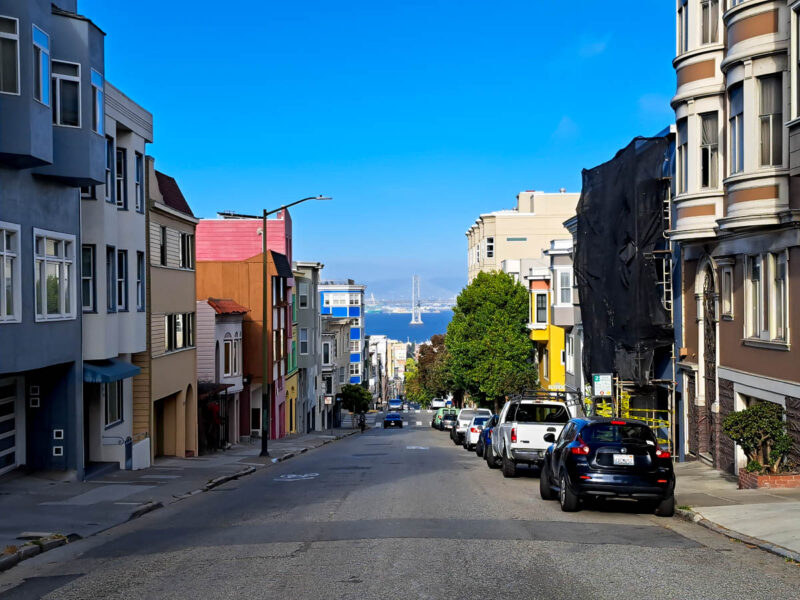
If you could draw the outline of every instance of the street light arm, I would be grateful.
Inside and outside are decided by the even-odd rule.
[[[320,196],[307,197],[285,205],[273,210],[266,213],[267,216],[281,211],[310,200],[329,200],[333,198]]]

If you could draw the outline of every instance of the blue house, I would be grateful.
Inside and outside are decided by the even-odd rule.
[[[352,279],[345,282],[339,282],[329,281],[321,283],[319,287],[320,301],[320,312],[324,321],[326,317],[336,319],[349,319],[349,366],[348,371],[349,383],[360,384],[364,378],[363,368],[365,357],[364,317],[363,308],[363,299],[366,286],[357,284]]]

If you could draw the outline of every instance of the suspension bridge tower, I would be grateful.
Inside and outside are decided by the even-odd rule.
[[[410,322],[411,325],[419,325],[423,324],[421,317],[420,281],[418,275],[412,275],[412,318]]]

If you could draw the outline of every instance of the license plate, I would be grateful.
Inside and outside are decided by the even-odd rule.
[[[634,465],[634,456],[627,454],[613,454],[613,465],[623,465],[630,466]]]

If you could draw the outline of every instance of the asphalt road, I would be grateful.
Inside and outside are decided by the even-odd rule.
[[[656,518],[627,503],[609,503],[570,514],[562,513],[557,503],[540,501],[534,472],[509,480],[429,426],[430,416],[424,412],[408,414],[404,429],[386,430],[377,428],[321,448],[148,515],[114,529],[31,559],[0,575],[0,599],[245,598],[327,599],[336,598],[598,598],[758,599],[797,598],[800,593],[800,567],[677,519]]]

